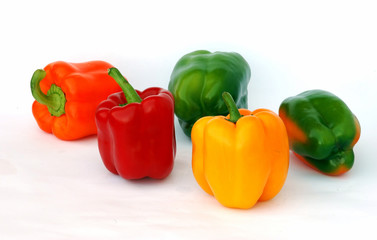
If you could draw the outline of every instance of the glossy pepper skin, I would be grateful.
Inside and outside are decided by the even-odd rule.
[[[119,86],[107,73],[107,69],[112,67],[109,63],[101,61],[94,61],[79,63],[71,63],[60,61],[48,64],[43,70],[39,69],[34,72],[31,82],[31,88],[32,94],[36,100],[32,106],[32,112],[39,127],[44,131],[48,133],[52,133],[58,138],[64,140],[74,140],[98,133],[97,132],[95,122],[95,112],[98,104],[107,98],[107,96],[121,90]]]
[[[351,169],[354,163],[354,158],[353,147],[357,142],[360,136],[360,124],[356,117],[342,100],[333,94],[329,92],[321,90],[309,90],[298,95],[285,99],[280,106],[279,110],[279,114],[286,126],[289,138],[290,147],[298,158],[311,167],[322,173],[329,175],[340,175]]]
[[[202,189],[209,194],[214,196],[221,204],[227,207],[246,209],[250,208],[260,201],[268,200],[276,196],[283,186],[287,175],[289,163],[289,148],[288,139],[285,127],[278,115],[267,109],[259,109],[252,112],[245,109],[239,109],[233,104],[230,111],[230,116],[203,117],[196,122],[192,130],[192,167],[195,178]],[[238,117],[232,117],[238,114]]]
[[[174,125],[174,101],[173,97],[169,91],[159,88],[149,88],[141,92],[135,91],[132,87],[116,68],[111,68],[108,73],[122,86],[123,92],[116,93],[109,96],[108,99],[100,103],[97,109],[96,116],[96,120],[98,131],[98,145],[100,154],[104,164],[109,171],[126,179],[140,179],[146,177],[161,179],[166,177],[172,172],[176,149],[176,145]]]
[[[227,115],[227,109],[221,98],[221,94],[225,91],[229,92],[233,97],[238,108],[247,108],[248,101],[247,98],[247,87],[250,80],[250,68],[247,62],[240,54],[232,52],[216,52],[212,53],[204,50],[198,50],[185,55],[177,62],[172,72],[168,88],[175,98],[175,113],[185,134],[190,137],[192,127],[197,120],[204,116]]]

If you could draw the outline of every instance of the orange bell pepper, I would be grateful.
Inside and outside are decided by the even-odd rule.
[[[35,71],[31,80],[31,88],[32,94],[35,100],[32,106],[32,111],[35,119],[39,127],[45,132],[52,133],[58,138],[64,140],[74,140],[97,133],[95,121],[95,112],[98,104],[107,98],[110,94],[121,91],[119,85],[108,75],[107,70],[113,66],[105,61],[93,61],[81,63],[70,63],[59,61],[48,64],[43,70],[39,69]]]
[[[230,112],[228,116],[203,117],[194,124],[192,131],[192,167],[195,178],[202,189],[209,194],[214,196],[221,204],[227,207],[246,209],[255,205],[257,201],[269,200],[279,193],[284,184],[287,175],[289,163],[289,144],[285,127],[278,115],[268,109],[260,109],[253,111],[242,109],[238,110],[230,94],[224,92],[223,97]]]

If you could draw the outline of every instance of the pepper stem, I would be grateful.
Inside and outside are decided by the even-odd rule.
[[[41,69],[37,69],[34,73],[32,77],[30,87],[31,85],[31,90],[32,94],[36,101],[42,104],[47,106],[48,110],[52,116],[54,116],[58,117],[65,113],[65,106],[66,100],[65,95],[61,88],[57,86],[54,84],[52,84],[46,95],[43,93],[40,87],[40,81],[46,76],[46,72]]]
[[[123,91],[123,92],[125,95],[127,102],[127,104],[132,103],[141,103],[142,101],[141,97],[140,97],[132,86],[127,80],[127,79],[123,77],[123,76],[117,68],[112,68],[108,69],[108,74],[116,81]]]
[[[230,117],[228,120],[234,123],[236,123],[242,116],[239,111],[230,93],[226,92],[223,92],[222,97],[228,109],[230,116]]]

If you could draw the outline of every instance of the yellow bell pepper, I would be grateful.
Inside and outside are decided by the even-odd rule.
[[[253,207],[257,201],[264,201],[273,198],[283,187],[287,175],[289,163],[289,146],[287,134],[284,124],[277,114],[267,109],[259,109],[252,112],[245,109],[238,110],[231,95],[226,92],[222,95],[231,115],[226,116],[203,117],[194,124],[192,131],[192,167],[195,178],[202,189],[209,194],[214,196],[221,204],[227,207],[246,209]]]

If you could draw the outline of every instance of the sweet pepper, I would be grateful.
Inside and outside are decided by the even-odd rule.
[[[280,191],[284,184],[287,175],[289,162],[289,150],[288,139],[285,127],[278,115],[268,109],[258,109],[252,112],[245,109],[238,109],[229,93],[224,93],[223,98],[229,109],[230,116],[203,117],[196,122],[192,130],[192,167],[195,178],[202,189],[209,194],[214,196],[224,206],[243,209],[250,208],[258,201],[263,201],[271,199]]]
[[[109,63],[101,61],[93,61],[81,63],[70,63],[59,61],[48,64],[43,70],[39,69],[34,72],[31,81],[31,91],[35,100],[32,106],[32,112],[39,127],[45,132],[52,133],[60,139],[67,140],[72,140],[77,139],[94,134],[96,134],[95,113],[98,104],[111,94],[121,90],[111,77],[107,76],[107,69],[112,67]]]
[[[172,72],[168,88],[173,95],[175,100],[175,113],[185,134],[190,137],[192,127],[197,120],[204,116],[227,115],[227,109],[221,98],[221,94],[225,91],[229,92],[233,97],[238,108],[247,108],[248,101],[247,98],[247,88],[250,78],[250,68],[247,62],[240,54],[232,52],[216,52],[212,53],[204,50],[198,50],[185,55],[177,62]]]
[[[329,92],[321,90],[309,90],[298,95],[285,99],[280,106],[279,110],[279,114],[286,126],[289,137],[290,147],[298,158],[311,167],[327,175],[340,175],[350,170],[354,163],[354,156],[353,147],[357,142],[360,136],[360,125],[358,120],[348,107],[340,98]]]
[[[116,68],[110,68],[109,73],[121,87],[123,91],[111,95],[104,101],[99,104],[96,113],[96,122],[98,130],[98,145],[100,154],[104,164],[109,171],[126,179],[137,179],[148,177],[159,179],[167,177],[173,169],[173,164],[176,152],[176,145],[174,125],[174,101],[173,97],[169,91],[156,87],[147,89],[142,92],[136,91],[134,89]]]

